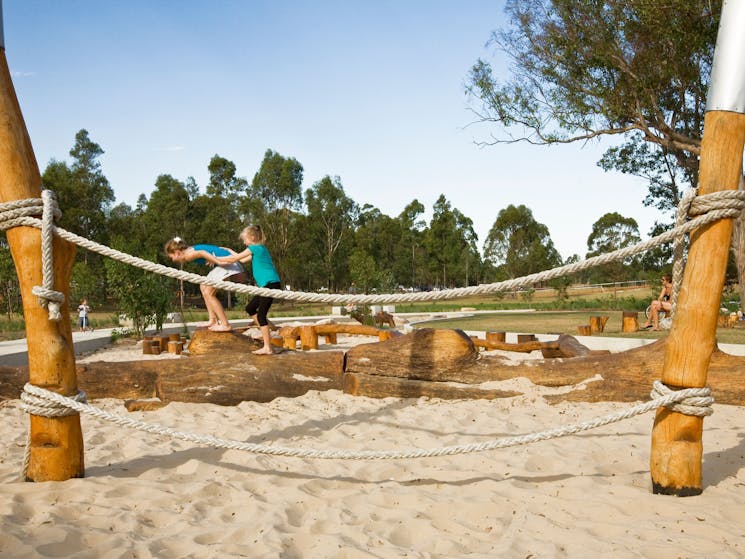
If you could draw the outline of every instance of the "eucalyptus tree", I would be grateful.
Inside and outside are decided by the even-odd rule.
[[[303,232],[311,242],[310,257],[317,257],[323,271],[325,287],[332,291],[348,282],[348,259],[353,241],[353,229],[358,211],[357,204],[347,196],[339,177],[332,178],[327,175],[305,192],[305,198],[308,218]]]
[[[587,258],[605,254],[635,245],[641,241],[637,222],[633,218],[625,217],[616,212],[609,212],[600,217],[592,226],[592,231],[587,240]],[[617,282],[632,279],[637,275],[639,262],[637,258],[632,257],[619,261],[612,262],[596,268],[593,273],[596,281],[601,283],[606,281]]]
[[[99,159],[104,152],[100,145],[91,140],[86,129],[82,129],[76,133],[74,143],[69,153],[72,158],[71,164],[52,159],[41,176],[45,188],[55,191],[62,216],[59,222],[60,226],[87,239],[108,245],[109,237],[107,224],[109,211],[115,199],[113,190],[103,173]],[[78,266],[74,274],[79,286],[95,290],[81,295],[95,301],[105,300],[105,271],[103,267],[103,257],[87,250],[77,250],[76,261],[82,263],[83,267]],[[98,277],[98,281],[90,280]]]
[[[261,224],[267,236],[267,243],[280,276],[288,281],[293,281],[290,264],[290,255],[297,241],[297,230],[298,214],[302,207],[303,199],[301,186],[303,179],[303,166],[294,158],[287,158],[269,148],[265,153],[264,158],[248,189],[248,194],[242,204],[243,214],[248,216],[248,221]]]
[[[100,146],[91,140],[86,129],[81,129],[75,136],[75,142],[69,153],[73,159],[71,165],[52,159],[43,173],[42,180],[45,188],[55,191],[62,214],[60,226],[83,237],[106,244],[107,240],[107,229],[106,224],[108,212],[115,199],[113,190],[103,173],[98,159],[104,152]],[[87,251],[79,251],[77,258],[87,261],[97,258]]]
[[[461,286],[468,285],[474,277],[477,277],[480,265],[478,258],[474,259],[478,252],[476,247],[477,237],[473,229],[472,220],[463,215],[459,210],[452,208],[450,202],[441,194],[433,206],[433,215],[425,235],[430,277],[430,283],[446,287]],[[475,269],[474,262],[479,262]]]
[[[654,226],[670,224],[683,188],[696,186],[706,99],[722,3],[708,0],[636,0],[509,0],[505,5],[510,25],[491,34],[490,45],[506,56],[510,64],[507,79],[497,78],[490,62],[480,59],[472,66],[467,90],[472,96],[477,121],[490,124],[491,137],[484,143],[525,142],[540,145],[591,140],[616,135],[623,143],[608,150],[599,164],[606,170],[614,169],[646,178],[650,188],[643,204],[661,209],[661,221]],[[745,243],[745,235],[735,236],[735,243]],[[735,227],[744,227],[743,217]]]
[[[394,274],[400,284],[409,285],[413,288],[419,286],[423,279],[421,275],[425,258],[424,238],[426,226],[426,222],[422,217],[425,211],[424,205],[418,200],[414,198],[397,217],[402,231],[402,236],[397,246],[394,262]]]
[[[238,237],[245,221],[241,213],[241,201],[246,194],[247,182],[245,178],[238,177],[236,165],[232,162],[218,155],[214,155],[208,164],[209,178],[204,195],[198,197],[194,202],[199,220],[198,225],[194,232],[195,238],[189,242],[203,242],[224,246],[236,246],[238,242]]]
[[[535,220],[531,210],[524,205],[511,205],[500,211],[487,236],[484,246],[484,258],[498,269],[498,279],[511,279],[553,268],[562,263],[561,257],[555,248],[548,229],[545,225]]]

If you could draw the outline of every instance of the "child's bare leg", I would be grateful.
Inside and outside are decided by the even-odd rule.
[[[211,286],[201,286],[205,289],[202,290],[204,299],[206,304],[218,322],[209,326],[209,329],[213,331],[229,331],[232,329],[222,306],[216,295],[216,289]]]

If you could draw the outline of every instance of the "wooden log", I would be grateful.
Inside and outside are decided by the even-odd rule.
[[[622,332],[634,332],[638,331],[639,327],[638,322],[638,311],[622,311]]]
[[[707,371],[712,354],[716,348],[716,329],[732,231],[732,220],[727,218],[691,232],[690,248],[674,319],[666,347],[662,378],[663,383],[671,387],[704,387],[707,383]],[[657,411],[652,434],[652,450],[650,460],[650,470],[654,493],[671,494],[680,496],[701,494],[701,474],[703,418],[681,414],[663,408]],[[703,195],[724,189],[737,190],[742,176],[742,156],[745,145],[745,115],[727,111],[708,111],[705,116],[701,153],[698,195]]]
[[[543,346],[543,343],[537,340],[529,341],[518,343],[514,343],[494,341],[489,341],[481,339],[476,336],[471,337],[474,346],[483,348],[489,350],[497,350],[524,353],[529,353],[533,351],[542,350]]]
[[[287,349],[293,350],[297,350],[297,343],[299,339],[300,335],[299,329],[297,326],[293,327],[289,326],[286,326],[279,328],[278,333],[282,337],[283,341],[283,347]]]
[[[42,286],[41,234],[39,229],[24,226],[8,229],[6,235],[19,279],[27,337],[29,366],[31,371],[30,383],[68,396],[75,396],[78,391],[70,321],[65,318],[59,322],[49,321],[48,311],[39,305],[38,298],[32,291],[34,286]],[[4,49],[0,47],[0,203],[41,197],[41,177],[10,75]],[[61,481],[84,476],[84,450],[79,414],[62,417],[50,418],[30,415],[30,451],[26,479],[30,481]],[[59,308],[63,317],[69,316],[69,284],[75,253],[75,246],[56,237],[53,242],[53,265],[54,289],[64,294],[65,300]]]
[[[172,354],[176,354],[178,355],[182,353],[182,343],[179,339],[178,341],[169,340],[168,345],[168,352]]]
[[[319,324],[315,325],[316,331],[319,335],[326,335],[330,333],[337,334],[363,335],[380,337],[385,336],[387,340],[391,337],[399,336],[400,332],[394,330],[382,329],[362,324],[350,324],[344,323],[342,324]]]
[[[591,326],[589,325],[581,325],[577,327],[579,337],[580,336],[590,336],[592,332],[591,331]]]
[[[357,345],[347,352],[347,362],[346,371],[424,380],[439,380],[452,371],[458,371],[478,359],[478,351],[474,346],[472,341],[463,331],[425,328],[416,330],[404,336],[396,337],[384,342]]]
[[[491,399],[518,396],[520,392],[457,386],[447,383],[416,380],[359,373],[344,373],[343,391],[348,394],[376,398],[394,397],[403,398],[414,398],[425,397],[447,399]]]
[[[338,371],[331,377],[341,377],[343,355],[342,351],[289,352],[269,357],[246,354],[244,350],[172,360],[156,360],[125,362],[96,362],[78,366],[78,382],[90,399],[111,398],[142,400],[157,398],[164,402],[187,400],[182,394],[189,394],[188,401],[206,401],[230,403],[253,399],[266,402],[273,397],[294,395],[301,390],[291,387],[294,379],[317,379],[310,389],[323,390],[334,387],[336,380],[325,380],[326,370]],[[570,386],[586,382],[576,390],[556,396],[543,396],[551,403],[566,401],[612,401],[631,402],[648,400],[653,381],[659,378],[667,337],[653,343],[621,353],[601,354],[597,350],[576,358],[535,360],[519,363],[496,356],[483,356],[461,368],[429,375],[431,382],[441,381],[474,384],[524,377],[536,384],[547,386]],[[712,354],[708,382],[718,403],[745,406],[745,358],[716,351]],[[0,367],[0,399],[18,399],[28,376],[28,368]],[[266,383],[260,391],[247,385],[255,379],[261,385],[263,372],[282,374],[284,368],[283,384]],[[226,377],[232,384],[227,396],[213,397],[205,387],[227,383]],[[162,390],[161,375],[168,378],[168,391]],[[572,336],[559,338],[560,344],[571,343]],[[337,354],[329,362],[326,354]]]
[[[328,333],[324,335],[326,345],[327,344],[336,344],[338,343],[337,338],[337,334],[335,333]]]
[[[590,316],[590,328],[591,334],[598,333],[602,333],[607,322],[609,320],[609,316]]]
[[[535,335],[536,334],[517,334],[517,343],[523,343],[527,342],[536,341],[537,339]]]
[[[300,339],[301,349],[305,351],[310,350],[317,350],[319,346],[318,343],[318,334],[315,327],[311,325],[305,325],[300,327]]]
[[[263,345],[252,338],[233,331],[229,332],[213,332],[206,329],[202,329],[194,331],[189,347],[189,352],[191,356],[204,355],[213,355],[226,352],[237,352],[248,353],[263,346]]]
[[[141,399],[125,400],[124,406],[129,412],[140,411],[154,411],[166,406],[167,402],[163,402],[156,398],[152,399]]]
[[[78,366],[79,384],[90,400],[101,398],[118,398],[124,400],[144,400],[156,398],[165,403],[173,401],[235,405],[243,401],[266,402],[278,397],[295,397],[312,390],[342,389],[344,354],[341,350],[313,352],[285,352],[271,356],[263,356],[250,353],[234,352],[186,357],[178,359],[119,362],[93,362]],[[0,368],[0,398],[18,398],[28,377],[28,368]]]

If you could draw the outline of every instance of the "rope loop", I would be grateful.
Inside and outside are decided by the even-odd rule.
[[[21,409],[30,414],[45,417],[64,417],[78,414],[79,412],[72,408],[64,401],[60,401],[52,399],[51,395],[56,393],[35,386],[30,383],[26,383],[21,394]],[[86,393],[79,389],[75,396],[70,396],[64,397],[69,401],[83,403],[87,403]]]
[[[649,396],[654,400],[664,398],[672,399],[670,403],[663,404],[663,406],[673,411],[687,415],[704,417],[712,414],[713,410],[712,406],[714,401],[710,388],[706,387],[700,388],[688,388],[677,390],[672,389],[657,379],[653,384],[653,388]]]

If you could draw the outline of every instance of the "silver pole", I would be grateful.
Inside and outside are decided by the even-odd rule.
[[[728,111],[745,114],[745,65],[742,60],[745,55],[745,0],[723,0],[721,16],[712,67],[710,88],[707,100],[706,110]]]
[[[4,36],[3,26],[2,7],[2,0],[0,0],[0,49],[5,49]]]

